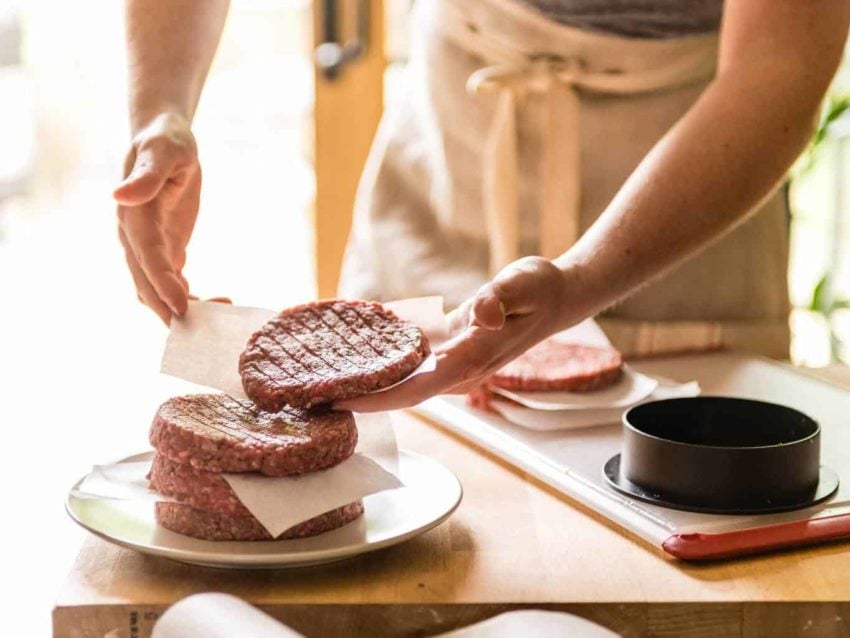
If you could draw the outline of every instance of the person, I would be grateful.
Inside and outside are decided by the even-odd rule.
[[[788,353],[787,210],[780,186],[790,165],[809,141],[824,94],[840,62],[850,19],[850,0],[522,0],[419,0],[415,6],[406,100],[385,114],[363,175],[340,285],[343,296],[382,300],[441,293],[450,309],[451,338],[436,348],[437,368],[385,392],[344,402],[340,406],[364,411],[406,407],[441,392],[464,392],[535,343],[592,315],[627,357],[731,346],[782,358]],[[190,123],[227,13],[227,1],[162,3],[152,0],[127,0],[130,111],[133,140],[125,165],[125,178],[116,189],[120,236],[139,297],[165,321],[186,311],[189,287],[181,272],[199,203],[200,171]]]

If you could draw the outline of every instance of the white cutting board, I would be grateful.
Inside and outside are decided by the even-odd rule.
[[[441,397],[424,402],[417,410],[584,504],[651,543],[660,546],[673,535],[696,532],[714,534],[850,513],[850,392],[783,364],[756,357],[732,353],[719,353],[659,359],[633,364],[642,373],[667,377],[683,382],[697,379],[705,395],[721,395],[767,400],[793,407],[814,417],[822,427],[822,462],[840,474],[841,486],[833,499],[812,508],[770,515],[715,515],[673,510],[632,500],[609,487],[602,475],[603,464],[620,450],[620,423],[562,432],[538,432],[513,425],[502,418],[468,407],[463,397]]]

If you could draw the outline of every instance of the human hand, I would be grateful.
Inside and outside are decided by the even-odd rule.
[[[479,385],[488,376],[541,340],[583,318],[568,299],[568,278],[551,262],[539,257],[526,257],[508,265],[490,282],[481,287],[476,294],[448,315],[450,339],[433,350],[438,360],[435,371],[418,375],[392,389],[334,403],[335,408],[363,412],[383,411],[409,407],[435,395],[446,393],[456,394],[465,393]]]
[[[196,145],[188,121],[178,115],[164,113],[155,118],[135,136],[125,161],[123,180],[112,193],[118,205],[117,212],[120,238],[139,299],[148,306],[168,325],[173,315],[180,316],[186,312],[189,296],[188,284],[182,272],[186,259],[186,250],[197,216],[200,196],[201,174]]]

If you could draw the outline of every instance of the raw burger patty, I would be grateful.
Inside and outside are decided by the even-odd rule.
[[[251,516],[249,512],[237,497],[221,474],[197,469],[190,465],[179,464],[157,452],[154,456],[149,477],[150,488],[159,493],[175,499],[192,507],[206,511],[234,516]]]
[[[165,502],[156,502],[155,507],[155,516],[158,524],[174,532],[203,540],[216,541],[247,541],[274,540],[253,516],[232,516],[220,513],[208,512],[181,503]],[[360,517],[365,511],[361,500],[354,502],[295,525],[282,533],[276,540],[301,538],[320,534],[343,526]]]
[[[612,348],[608,349],[559,342],[552,339],[548,339],[536,345],[489,377],[487,381],[489,385],[515,391],[561,391],[584,392],[602,389],[615,383],[621,377],[622,359],[621,354]]]
[[[430,351],[427,339],[419,328],[399,318],[377,302],[326,300],[302,305],[285,310],[267,323],[250,338],[239,362],[239,369],[245,393],[258,405],[272,412],[286,405],[307,407],[340,399],[350,398],[387,387],[401,380],[421,364]]]
[[[255,471],[270,476],[282,476],[306,473],[334,466],[351,456],[357,443],[357,432],[353,415],[348,411],[311,410],[287,407],[277,412],[264,412],[249,401],[236,400],[222,394],[201,394],[172,398],[161,405],[154,419],[150,433],[150,442],[159,453],[175,462],[210,472],[244,472]]]
[[[491,412],[495,412],[492,408],[492,402],[496,397],[492,390],[488,389],[484,384],[468,392],[466,396],[466,400],[467,404],[474,408],[484,411]],[[501,397],[499,398],[501,399],[508,400]]]

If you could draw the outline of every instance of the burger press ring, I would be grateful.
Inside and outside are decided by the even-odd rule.
[[[604,465],[604,476],[611,487],[633,498],[659,506],[682,510],[719,514],[763,514],[809,507],[828,499],[838,489],[838,476],[832,469],[820,465],[820,428],[816,421],[794,409],[771,403],[746,399],[707,396],[649,402],[627,410],[623,416],[623,449]]]

